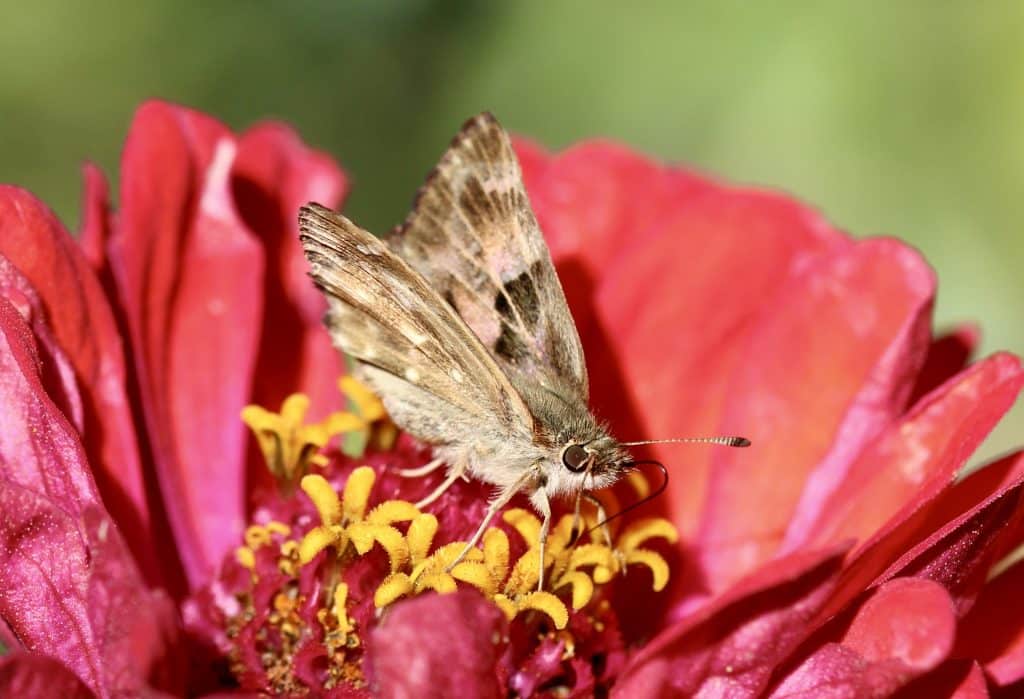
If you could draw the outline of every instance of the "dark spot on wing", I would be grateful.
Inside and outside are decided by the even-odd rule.
[[[541,309],[533,274],[539,270],[539,263],[534,263],[529,270],[523,272],[503,285],[504,293],[498,295],[495,301],[495,309],[505,318],[510,320],[514,317],[510,306],[515,306],[526,325],[532,330],[539,320]]]
[[[501,333],[495,343],[494,350],[495,355],[503,358],[513,364],[517,364],[521,358],[528,354],[528,349],[522,340],[520,334],[513,330],[508,322],[503,322]]]
[[[459,204],[471,225],[478,229],[487,222],[491,214],[490,210],[494,208],[491,198],[484,189],[480,180],[475,177],[468,177],[462,190],[459,194]]]

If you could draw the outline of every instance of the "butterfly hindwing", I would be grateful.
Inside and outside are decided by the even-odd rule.
[[[381,241],[342,216],[313,203],[300,210],[301,239],[316,283],[328,297],[327,325],[335,345],[358,362],[359,375],[382,397],[391,416],[408,430],[435,444],[465,440],[469,434],[493,433],[529,436],[533,420],[525,404],[478,339],[419,273],[396,255]]]
[[[389,244],[453,307],[518,386],[524,383],[519,377],[586,404],[588,383],[582,347],[547,247],[524,189],[520,168],[507,133],[492,115],[485,113],[467,121],[418,194],[412,213],[389,237]]]

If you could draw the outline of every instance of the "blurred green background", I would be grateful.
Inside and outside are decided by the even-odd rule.
[[[1024,3],[906,1],[901,3],[723,2],[443,2],[426,0],[226,2],[71,3],[53,0],[0,1],[0,181],[21,184],[46,199],[71,226],[77,222],[82,160],[91,159],[115,176],[120,146],[134,109],[144,98],[159,97],[198,107],[239,128],[269,116],[288,120],[309,142],[334,154],[355,180],[347,211],[373,230],[384,230],[403,217],[414,190],[462,120],[484,108],[495,111],[507,126],[556,148],[593,135],[615,138],[661,158],[683,162],[730,180],[784,189],[817,206],[836,224],[859,235],[896,234],[922,249],[939,273],[938,326],[976,318],[984,329],[984,353],[1001,348],[1024,352],[1024,235]],[[1024,442],[1024,409],[1019,405],[986,444],[984,457]]]

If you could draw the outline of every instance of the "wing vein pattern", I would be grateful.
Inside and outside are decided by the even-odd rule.
[[[582,347],[547,247],[523,186],[520,168],[507,133],[492,115],[485,113],[467,121],[421,189],[406,221],[388,236],[388,245],[414,268],[453,307],[516,386],[526,383],[538,384],[566,400],[588,402],[588,381]]]
[[[390,414],[407,429],[434,444],[456,443],[479,431],[523,437],[532,429],[532,417],[525,403],[480,341],[427,281],[384,243],[343,216],[312,203],[300,211],[301,236],[314,281],[325,293],[329,303],[325,321],[338,348],[358,361],[357,374],[381,396]],[[442,411],[437,402],[447,404]]]

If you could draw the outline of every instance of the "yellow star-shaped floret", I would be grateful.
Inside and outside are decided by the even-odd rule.
[[[464,564],[474,563],[482,560],[482,554],[479,549],[471,549],[460,564],[450,571],[447,569],[465,548],[465,543],[456,541],[440,547],[434,553],[414,564],[409,572],[394,572],[385,579],[378,588],[374,597],[375,607],[384,607],[402,597],[431,590],[443,593],[455,592],[457,586],[455,573]]]
[[[328,546],[333,547],[339,556],[346,552],[350,544],[359,555],[364,555],[378,543],[388,554],[392,572],[396,572],[409,562],[409,546],[404,535],[392,524],[413,520],[420,514],[417,508],[409,502],[398,500],[385,501],[367,513],[369,498],[376,475],[372,468],[365,466],[354,470],[346,481],[341,499],[325,478],[315,474],[305,476],[301,482],[301,488],[310,497],[321,519],[321,525],[308,532],[299,545],[299,560],[302,565],[308,564],[321,551]]]
[[[364,419],[352,413],[342,412],[333,413],[320,422],[309,424],[303,423],[309,408],[309,399],[305,394],[297,393],[286,397],[278,414],[257,405],[247,405],[241,412],[242,421],[253,431],[270,471],[281,482],[290,486],[307,472],[311,463],[326,465],[326,458],[318,453],[334,435],[364,428],[366,424]]]
[[[502,515],[506,522],[514,527],[526,542],[535,542],[516,562],[506,582],[502,600],[495,600],[507,613],[533,608],[546,613],[556,622],[556,628],[563,628],[558,621],[569,618],[563,602],[550,592],[536,591],[540,565],[538,540],[541,522],[534,514],[526,510],[515,508]],[[591,577],[576,568],[586,565],[585,560],[598,564],[606,564],[612,557],[608,548],[592,544],[572,547],[572,515],[564,515],[551,530],[545,548],[545,569],[551,592],[567,586],[571,587],[571,602],[573,609],[580,609],[591,600],[594,590],[594,582]],[[559,614],[552,613],[560,607]]]
[[[592,600],[596,585],[607,582],[630,564],[639,563],[652,569],[655,590],[663,589],[668,580],[668,565],[658,553],[640,547],[647,540],[658,537],[676,541],[677,535],[673,524],[663,519],[642,520],[627,526],[611,546],[597,542],[597,536],[590,543],[576,544],[573,535],[573,515],[564,515],[551,530],[545,548],[545,570],[550,589],[536,590],[540,573],[539,538],[542,523],[532,512],[514,507],[502,516],[531,547],[516,560],[511,562],[508,537],[502,529],[492,528],[486,531],[479,548],[472,548],[456,566],[450,566],[466,546],[463,542],[451,542],[428,554],[437,530],[437,519],[431,514],[420,514],[412,520],[406,536],[409,555],[407,571],[394,569],[375,592],[374,602],[379,609],[405,596],[432,590],[444,593],[454,591],[460,582],[474,586],[501,608],[510,620],[526,610],[540,611],[550,617],[556,629],[565,629],[570,614],[566,605],[554,592],[569,587],[572,610],[580,610]]]
[[[569,615],[564,603],[551,592],[535,590],[539,573],[539,551],[532,547],[517,560],[509,574],[510,550],[508,538],[503,530],[492,528],[487,531],[483,539],[482,562],[465,561],[457,565],[451,572],[456,579],[472,584],[493,600],[510,621],[520,613],[528,610],[539,611],[549,616],[557,629],[565,628]],[[520,510],[514,510],[511,518],[528,530],[533,531],[533,523],[519,516]],[[539,535],[539,521],[535,532]]]
[[[662,538],[671,543],[678,542],[678,532],[672,523],[662,518],[649,518],[632,522],[617,536],[615,541],[616,561],[621,561],[622,567],[634,564],[640,564],[650,568],[653,578],[653,590],[658,591],[663,590],[669,579],[669,567],[663,556],[652,550],[640,546],[651,539]]]

